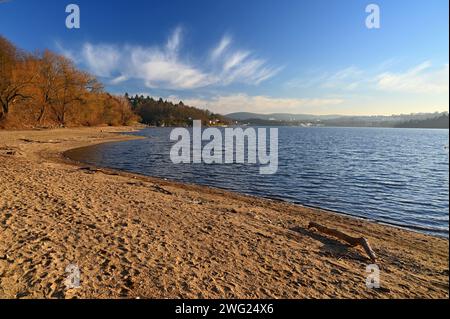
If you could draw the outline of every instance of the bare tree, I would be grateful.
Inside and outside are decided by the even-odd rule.
[[[0,120],[6,117],[10,110],[12,105],[21,100],[26,99],[30,97],[25,93],[27,87],[32,83],[35,75],[29,70],[33,68],[33,61],[28,57],[18,57],[13,55],[9,55],[9,53],[15,54],[15,51],[4,51],[2,46],[0,49]]]
[[[94,85],[91,77],[86,73],[78,71],[72,64],[70,61],[64,58],[60,58],[58,68],[59,72],[55,87],[56,91],[56,102],[51,104],[50,106],[55,116],[58,123],[62,126],[66,126],[66,116],[72,106],[80,105],[84,100],[88,91],[88,85]]]
[[[56,103],[56,85],[58,74],[58,61],[60,57],[49,51],[45,51],[40,59],[40,62],[38,68],[38,76],[35,85],[39,92],[37,101],[38,107],[37,121],[40,125],[45,118],[48,108],[54,103]]]

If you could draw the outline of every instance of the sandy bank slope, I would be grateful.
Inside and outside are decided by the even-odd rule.
[[[0,132],[0,298],[67,297],[89,297],[208,298],[232,297],[245,298],[396,298],[401,297],[448,298],[448,240],[431,237],[294,205],[241,196],[208,188],[182,185],[149,178],[89,171],[61,162],[61,152],[73,148],[105,141],[127,139],[112,133],[112,129],[89,128],[25,132]],[[382,290],[370,290],[365,287],[366,267],[370,262],[359,248],[351,248],[337,241],[305,229],[310,220],[354,234],[367,236],[380,258]],[[64,283],[66,266],[76,264],[81,271],[81,288],[66,290]]]

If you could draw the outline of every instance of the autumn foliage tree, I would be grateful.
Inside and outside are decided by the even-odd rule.
[[[93,76],[76,68],[71,60],[47,50],[41,53],[31,55],[20,51],[6,39],[0,36],[0,127],[14,127],[18,128],[41,127],[55,127],[93,125],[128,125],[138,120],[138,116],[133,113],[131,105],[127,99],[105,93],[102,86]]]
[[[29,97],[25,93],[28,86],[32,83],[35,76],[32,72],[32,61],[23,54],[22,54],[8,41],[2,37],[0,37],[0,120],[3,120],[8,114],[12,106]]]

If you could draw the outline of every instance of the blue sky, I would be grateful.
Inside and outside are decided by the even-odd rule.
[[[325,114],[390,114],[420,112],[449,111],[448,84],[449,29],[448,0],[417,1],[307,0],[220,0],[109,1],[11,0],[0,2],[0,33],[22,48],[31,51],[48,48],[70,57],[80,67],[97,75],[111,93],[141,93],[187,103],[222,113],[241,111],[268,113],[279,112]],[[77,30],[65,28],[66,6],[71,3],[79,5],[81,12],[81,28]],[[365,24],[366,16],[365,7],[371,3],[379,4],[381,12],[381,29],[368,29]]]

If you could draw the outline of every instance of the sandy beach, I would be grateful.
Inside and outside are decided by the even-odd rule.
[[[85,165],[70,162],[62,155],[66,151],[95,144],[137,138],[118,134],[131,128],[82,128],[33,131],[0,131],[0,298],[295,298],[449,298],[449,239],[434,237],[311,208],[232,193],[206,187],[180,184],[159,179],[108,170],[87,169]],[[366,236],[377,255],[380,271],[381,289],[366,288],[366,266],[372,263],[361,248],[353,247],[308,228],[310,221],[356,236]],[[81,287],[74,289],[65,288],[66,268],[75,264],[81,272]]]

